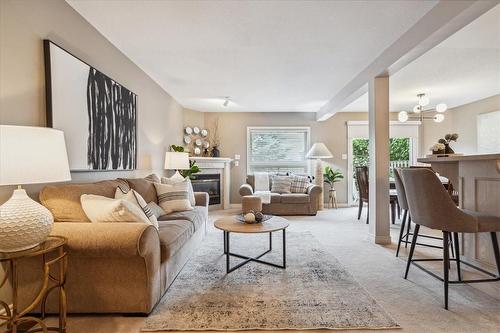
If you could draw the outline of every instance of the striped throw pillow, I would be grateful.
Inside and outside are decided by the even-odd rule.
[[[172,177],[168,178],[166,177],[162,177],[161,179],[161,183],[164,184],[169,184],[171,185],[182,182],[188,182],[188,185],[189,199],[192,207],[196,205],[196,201],[191,181],[189,177],[183,178],[179,177],[179,178]]]
[[[291,188],[292,180],[290,176],[273,176],[272,179],[272,183],[271,192],[275,193],[284,194],[291,193]]]
[[[189,199],[189,182],[181,182],[174,184],[168,184],[154,183],[157,193],[159,205],[168,215],[173,212],[182,211],[187,211],[193,209]]]
[[[306,176],[302,176],[294,175],[290,177],[292,177],[291,189],[291,193],[306,193],[308,187],[310,183],[310,179]]]
[[[122,199],[130,202],[141,209],[153,226],[155,226],[158,230],[159,226],[158,221],[156,216],[154,215],[152,210],[140,194],[134,190],[132,190],[125,192],[118,186],[115,192],[115,199]]]

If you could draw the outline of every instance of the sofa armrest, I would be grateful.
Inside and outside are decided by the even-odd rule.
[[[208,193],[204,192],[195,192],[195,200],[196,206],[203,206],[208,207],[209,201],[209,197]]]
[[[253,191],[252,187],[248,184],[244,184],[240,186],[239,190],[239,194],[242,196],[244,196],[253,195]]]
[[[154,226],[143,223],[133,223],[135,222],[123,223],[119,222],[107,223],[75,222],[56,222],[51,234],[62,236],[68,239],[67,247],[70,254],[75,256],[86,257],[124,257],[139,256],[145,258],[160,252],[160,245],[158,232]]]
[[[307,194],[308,194],[312,197],[317,197],[322,194],[322,188],[319,186],[314,184],[310,184],[307,188]]]

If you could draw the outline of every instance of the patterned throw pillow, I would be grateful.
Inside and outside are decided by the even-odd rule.
[[[291,192],[292,193],[306,193],[307,189],[307,188],[310,184],[310,180],[309,177],[305,176],[292,175]]]
[[[152,201],[148,203],[147,206],[151,211],[156,218],[158,218],[161,216],[166,214],[166,213],[159,205]]]
[[[273,176],[272,179],[272,183],[271,192],[276,193],[282,194],[291,193],[291,189],[292,179],[290,176]]]
[[[130,202],[141,209],[153,226],[154,225],[158,230],[159,226],[157,218],[153,213],[151,209],[143,198],[139,193],[134,190],[131,190],[127,192],[123,192],[121,188],[117,186],[115,193],[115,199],[121,199],[126,200]]]
[[[194,192],[190,178],[188,177],[180,179],[178,179],[182,177],[177,178],[171,177],[172,178],[162,177],[161,179],[161,183],[164,184],[169,184],[171,185],[182,182],[187,182],[188,186],[189,198],[191,206],[195,206],[196,202]]]
[[[184,181],[179,183],[173,184],[168,184],[154,183],[157,193],[159,205],[167,214],[178,211],[184,211],[193,210],[189,198],[189,183]]]
[[[142,210],[134,204],[127,200],[121,199],[115,199],[97,195],[83,194],[80,198],[82,207],[89,220],[94,223],[115,222],[141,222],[151,224]]]
[[[155,174],[151,174],[144,178],[144,179],[150,182],[155,183],[160,183],[160,178]]]

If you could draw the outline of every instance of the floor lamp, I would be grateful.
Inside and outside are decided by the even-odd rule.
[[[322,159],[332,158],[333,156],[324,143],[318,142],[313,144],[313,145],[305,157],[309,159],[316,159],[315,174],[315,181],[316,185],[320,186],[322,190],[322,193],[319,198],[318,209],[321,210],[324,208],[324,198],[323,191],[324,185],[323,168]]]

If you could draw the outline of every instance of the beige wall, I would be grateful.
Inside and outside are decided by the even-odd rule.
[[[197,126],[201,129],[202,128],[206,128],[205,119],[205,113],[188,109],[184,109],[183,115],[184,113],[183,123],[184,127],[188,126],[192,127]]]
[[[477,116],[480,114],[500,110],[500,94],[488,98],[458,107],[449,110],[452,117],[452,132],[460,134],[457,142],[452,144],[454,151],[468,154],[477,152]],[[500,136],[500,129],[497,130]],[[500,147],[498,147],[498,151],[500,152]]]
[[[241,113],[205,113],[205,124],[209,129],[215,118],[219,118],[221,145],[221,156],[233,158],[235,154],[239,154],[241,158],[239,166],[232,166],[231,179],[231,203],[237,203],[241,201],[238,192],[239,186],[245,182],[246,172],[246,139],[248,126],[309,126],[311,130],[311,143],[318,142],[324,142],[335,157],[325,161],[336,169],[341,169],[346,176],[347,160],[341,160],[342,154],[347,154],[347,128],[345,122],[349,120],[367,120],[367,113],[338,113],[325,122],[316,122],[314,113],[284,113],[280,112],[274,113],[245,112]],[[347,184],[345,180],[336,185],[338,200],[343,203],[347,202]]]
[[[45,126],[44,70],[42,40],[47,38],[52,40],[129,88],[138,95],[138,171],[132,172],[72,173],[73,180],[86,181],[113,178],[118,175],[126,176],[146,174],[153,170],[158,172],[162,172],[163,154],[167,146],[174,143],[180,143],[183,123],[183,112],[181,106],[149,77],[106,39],[63,0],[25,1],[1,0],[0,5],[0,124]],[[0,187],[0,204],[10,197],[13,187]],[[41,186],[28,186],[27,190],[35,199]],[[0,291],[0,299],[5,299],[6,294]]]

